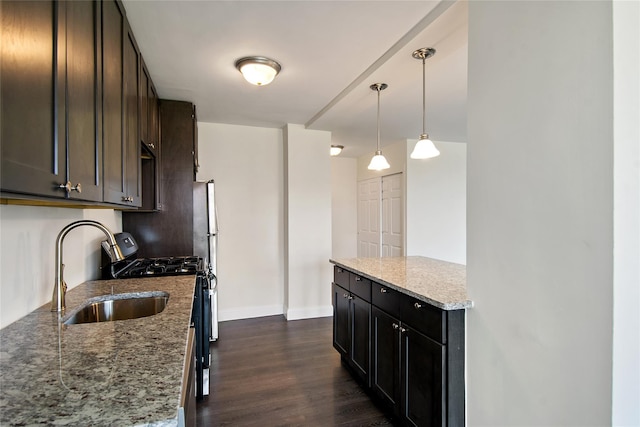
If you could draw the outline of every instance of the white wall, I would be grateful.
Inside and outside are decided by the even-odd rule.
[[[97,220],[102,223],[114,233],[121,231],[121,213],[108,209],[74,209],[9,205],[0,205],[0,328],[12,323],[42,305],[51,302],[55,271],[55,242],[58,234],[63,227],[76,220],[85,219]],[[64,276],[69,289],[73,288],[85,281],[97,278],[99,274],[100,252],[100,242],[106,238],[101,231],[93,227],[81,227],[71,231],[65,239],[63,249],[65,267]]]
[[[467,278],[469,295],[476,305],[467,314],[468,425],[475,426],[567,426],[607,425],[611,424],[613,283],[613,251],[612,4],[604,2],[469,2],[469,44],[467,210]]]
[[[640,206],[640,128],[639,124],[640,110],[640,2],[613,2],[614,34],[614,233],[614,314],[612,424],[616,426],[640,426],[640,309]]]
[[[331,223],[332,247],[331,258],[351,258],[357,256],[357,159],[353,158],[337,157],[331,157],[331,202],[332,212]]]
[[[197,178],[201,180],[215,179],[220,232],[219,236],[218,259],[219,312],[220,320],[228,320],[263,316],[283,313],[284,295],[284,272],[283,159],[282,130],[254,127],[198,122],[200,168]]]
[[[406,200],[407,224],[407,255],[419,255],[466,265],[466,161],[467,147],[465,143],[433,142],[442,154],[438,157],[421,160],[410,159],[409,155],[415,144],[415,140],[407,146]]]
[[[288,124],[284,129],[285,185],[285,313],[288,320],[332,315],[330,284],[332,280],[332,268],[329,262],[331,254],[331,171],[328,151],[331,141],[331,134],[325,131],[307,130],[301,125]]]

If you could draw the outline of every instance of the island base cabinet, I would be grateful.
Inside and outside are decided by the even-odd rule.
[[[401,397],[400,416],[406,425],[417,426],[447,426],[443,415],[445,407],[446,386],[445,379],[445,347],[418,332],[401,325],[400,329],[401,353]]]
[[[356,376],[365,384],[369,386],[370,346],[370,332],[371,304],[341,287],[333,283],[333,300],[334,314],[333,345]]]

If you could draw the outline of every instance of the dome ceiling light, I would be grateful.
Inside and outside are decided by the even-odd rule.
[[[426,111],[425,90],[426,82],[425,71],[425,61],[436,53],[435,48],[421,48],[413,52],[412,56],[416,59],[422,60],[423,76],[423,116],[422,133],[410,156],[413,159],[426,159],[438,156],[440,153],[433,143],[429,138],[429,136],[426,132]]]
[[[330,154],[331,156],[335,156],[339,155],[344,148],[344,146],[342,145],[331,145],[330,150]]]
[[[264,57],[258,56],[242,57],[236,61],[235,66],[243,75],[246,80],[250,83],[259,86],[263,86],[272,82],[276,76],[281,70],[281,65],[274,60]]]

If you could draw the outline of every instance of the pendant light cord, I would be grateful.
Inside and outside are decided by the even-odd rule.
[[[380,89],[381,91],[380,86],[377,86],[377,151],[380,151]]]
[[[425,93],[426,89],[426,77],[425,66],[426,56],[422,56],[423,74],[423,101],[423,119],[422,134],[426,134],[426,97]]]

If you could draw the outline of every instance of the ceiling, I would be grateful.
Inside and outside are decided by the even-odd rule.
[[[418,137],[422,130],[422,64],[410,55],[417,48],[432,47],[438,52],[426,62],[427,131],[435,141],[466,142],[467,32],[466,2],[412,1],[153,1],[123,0],[124,7],[160,98],[191,101],[197,106],[198,121],[277,128],[289,123],[332,132],[332,143],[346,146],[342,156],[356,157],[376,151],[376,93],[368,87],[375,82],[388,83],[388,88],[381,92],[380,112],[381,146]],[[282,71],[271,85],[260,87],[247,84],[233,65],[238,58],[251,55],[266,56],[276,60],[282,65]]]

